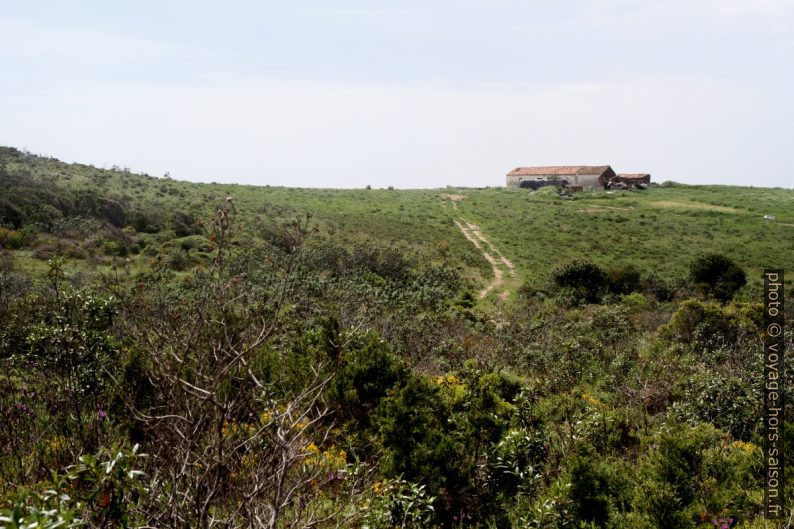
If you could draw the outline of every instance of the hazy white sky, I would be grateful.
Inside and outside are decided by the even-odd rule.
[[[655,180],[793,187],[791,155],[794,137],[794,0],[356,0],[230,1],[0,1],[0,142],[69,161],[128,166],[136,171],[188,180],[319,187],[414,187],[503,185],[505,172],[519,165],[611,164],[617,172],[651,172]]]

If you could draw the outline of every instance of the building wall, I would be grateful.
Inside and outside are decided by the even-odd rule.
[[[506,186],[508,187],[512,187],[514,188],[519,186],[520,181],[518,176],[509,176],[509,174],[506,178]]]
[[[522,180],[555,179],[566,180],[569,185],[574,185],[581,186],[585,189],[592,188],[602,188],[603,186],[599,178],[600,174],[584,175],[567,175],[547,174],[549,175],[506,176],[506,186],[510,188],[517,188]]]
[[[576,182],[572,185],[577,185],[581,186],[585,189],[590,187],[597,188],[601,188],[603,187],[599,179],[600,175],[596,174],[592,175],[585,175],[581,174],[576,176]]]
[[[563,175],[550,174],[546,175],[537,175],[515,176],[506,176],[506,187],[519,187],[521,181],[526,180],[545,180],[552,179],[567,180],[569,184],[573,184],[573,175]]]

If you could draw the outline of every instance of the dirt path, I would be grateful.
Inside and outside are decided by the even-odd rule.
[[[505,275],[515,279],[516,275],[514,264],[497,250],[487,237],[483,233],[481,228],[475,224],[467,222],[463,218],[454,220],[455,224],[463,234],[477,249],[482,251],[483,257],[488,261],[492,268],[493,278],[478,295],[479,299],[483,299],[490,293],[505,286]],[[509,297],[510,288],[501,291],[497,296],[504,301]]]

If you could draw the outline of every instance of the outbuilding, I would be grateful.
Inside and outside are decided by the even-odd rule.
[[[650,174],[640,173],[619,173],[611,180],[614,182],[621,182],[627,184],[650,184],[651,180]]]

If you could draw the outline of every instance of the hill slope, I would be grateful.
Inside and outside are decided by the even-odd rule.
[[[419,250],[434,259],[451,258],[482,288],[493,278],[493,268],[457,227],[455,220],[477,224],[501,254],[516,267],[502,272],[518,276],[513,286],[525,281],[535,285],[544,281],[550,268],[571,257],[586,256],[605,266],[631,265],[669,277],[686,273],[689,262],[700,253],[717,251],[729,254],[748,271],[751,285],[758,288],[761,268],[784,267],[794,261],[794,190],[717,186],[690,186],[654,187],[644,192],[584,192],[569,200],[547,193],[508,189],[381,190],[304,189],[191,183],[61,162],[23,153],[11,148],[0,148],[0,222],[12,228],[35,222],[45,231],[63,232],[69,218],[90,216],[115,229],[107,230],[102,241],[75,242],[75,246],[104,246],[108,238],[131,248],[123,253],[129,266],[135,266],[137,247],[129,241],[137,237],[147,244],[170,250],[172,240],[200,232],[196,224],[210,218],[215,208],[231,196],[251,237],[261,237],[262,231],[299,216],[309,214],[323,235],[348,246],[363,238],[406,250]],[[109,259],[95,259],[91,266],[109,266]],[[762,220],[767,213],[776,216],[775,222]],[[87,253],[76,250],[65,253],[78,257]],[[45,237],[39,244],[58,245]],[[127,240],[118,233],[126,228]]]

